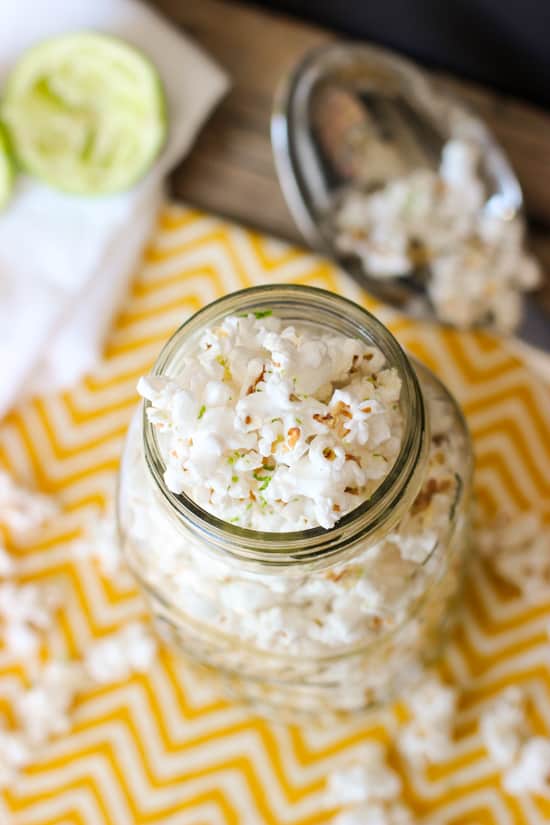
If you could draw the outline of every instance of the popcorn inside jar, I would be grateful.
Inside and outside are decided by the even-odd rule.
[[[138,387],[145,403],[129,430],[121,473],[119,504],[120,525],[127,559],[144,586],[159,625],[188,655],[219,670],[251,699],[301,710],[352,710],[386,700],[417,674],[421,663],[435,655],[461,581],[471,468],[469,439],[456,404],[436,378],[418,364],[416,370],[388,331],[362,308],[324,291],[303,287],[283,286],[250,289],[218,301],[185,323],[161,353],[152,375],[141,378]]]

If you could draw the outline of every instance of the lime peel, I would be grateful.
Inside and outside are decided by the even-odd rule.
[[[13,189],[15,174],[15,167],[8,139],[0,123],[0,210],[4,208],[10,200]]]

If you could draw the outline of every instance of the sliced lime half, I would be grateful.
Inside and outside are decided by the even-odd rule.
[[[148,170],[164,143],[167,129],[164,93],[158,73],[152,63],[141,53],[123,41],[98,33],[77,33],[48,40],[32,48],[23,54],[8,77],[1,112],[18,160],[25,170],[64,191],[88,195],[112,193],[128,188]]]
[[[11,196],[15,174],[14,165],[7,137],[1,125],[0,126],[0,210],[4,208],[8,202]]]

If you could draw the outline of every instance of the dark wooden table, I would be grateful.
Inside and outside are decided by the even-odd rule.
[[[307,50],[332,38],[329,32],[304,23],[225,0],[149,0],[167,17],[194,37],[230,74],[234,86],[206,126],[193,150],[172,175],[172,192],[184,201],[296,242],[301,240],[284,201],[277,179],[270,145],[269,124],[274,91],[281,79]],[[485,120],[508,153],[523,186],[531,229],[532,245],[550,273],[550,114],[533,106],[446,75],[432,74],[437,86],[463,100]]]

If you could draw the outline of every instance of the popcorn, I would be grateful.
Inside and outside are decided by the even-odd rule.
[[[13,560],[8,552],[4,547],[0,545],[0,577],[6,577],[14,572],[15,566]]]
[[[381,800],[386,801],[394,801],[401,793],[401,781],[398,775],[387,765],[385,748],[379,742],[369,742],[364,745],[354,758],[354,762],[331,774],[328,786],[328,798],[333,804],[343,805]]]
[[[10,786],[16,778],[20,768],[31,762],[32,753],[25,739],[21,734],[0,729],[0,789]]]
[[[480,722],[480,729],[483,742],[490,756],[501,768],[512,765],[517,758],[521,747],[529,735],[529,725],[525,705],[525,694],[519,687],[511,686],[499,694],[495,700],[482,714]]]
[[[511,332],[521,320],[521,291],[535,288],[541,281],[540,266],[523,250],[523,227],[519,218],[505,220],[486,209],[483,183],[477,172],[479,159],[477,146],[464,141],[451,139],[443,148],[439,173],[423,169],[393,180],[372,193],[349,189],[335,210],[334,217],[337,247],[360,257],[368,274],[382,278],[409,274],[418,266],[429,266],[428,294],[440,319],[464,327],[488,321],[500,332]]]
[[[150,667],[156,654],[157,648],[156,640],[141,622],[133,622],[126,625],[120,630],[93,644],[86,653],[84,661],[84,666],[87,673],[94,681],[100,684],[126,679],[134,672],[146,672]]]
[[[97,560],[101,572],[104,576],[112,578],[116,576],[118,584],[122,584],[130,580],[129,572],[124,564],[119,538],[117,520],[113,510],[109,510],[92,521],[85,531],[83,536],[74,543],[75,554],[81,558],[93,558]]]
[[[502,692],[481,716],[480,727],[483,742],[494,762],[503,769],[502,784],[506,791],[511,794],[531,793],[550,796],[550,739],[541,736],[533,735],[526,708],[526,696],[522,688],[511,686]]]
[[[408,808],[397,801],[401,793],[401,779],[386,763],[386,749],[379,742],[370,742],[365,744],[355,756],[352,763],[332,773],[329,777],[327,799],[327,803],[346,807],[333,820],[333,825],[400,825],[414,825],[414,818]]]
[[[138,390],[150,403],[146,414],[158,431],[166,465],[165,483],[176,495],[184,492],[206,510],[229,522],[255,529],[281,532],[321,526],[327,529],[371,495],[392,467],[400,448],[403,420],[399,405],[401,381],[395,370],[385,366],[383,353],[361,341],[306,327],[284,326],[282,320],[262,312],[260,318],[229,316],[217,328],[205,330],[194,353],[186,357],[175,379],[156,377],[139,379]]]
[[[57,508],[53,501],[48,497],[39,493],[29,491],[18,485],[15,482],[7,472],[0,470],[0,523],[5,524],[7,528],[17,534],[21,534],[39,526],[57,513]]]
[[[550,531],[545,527],[537,514],[528,512],[514,518],[503,515],[493,524],[487,527],[481,524],[477,526],[475,535],[479,551],[499,576],[520,589],[524,597],[530,602],[536,602],[547,600],[550,586]]]
[[[406,724],[400,734],[399,747],[403,754],[412,762],[422,761],[437,762],[446,759],[450,752],[458,692],[453,688],[443,684],[437,677],[428,677],[408,698],[409,707],[413,715],[413,720]]]
[[[53,614],[59,603],[59,593],[53,588],[44,587],[40,588],[35,584],[17,585],[11,581],[0,584],[0,615],[3,620],[3,630],[4,640],[11,652],[20,656],[33,656],[37,654],[40,643],[40,631],[44,631],[51,626],[53,619]]]
[[[309,326],[307,336],[296,327],[284,327],[278,318],[226,317],[222,325],[202,332],[189,359],[179,363],[176,379],[141,379],[141,394],[152,401],[147,414],[157,428],[160,449],[168,464],[165,481],[173,491],[184,489],[200,505],[235,524],[275,531],[334,522],[361,499],[360,491],[378,485],[400,446],[402,421],[399,407],[401,384],[395,371],[386,369],[383,354],[373,347]],[[189,540],[176,530],[155,497],[154,487],[143,473],[141,442],[131,430],[126,465],[128,474],[121,499],[124,526],[133,563],[154,591],[165,594],[189,619],[195,639],[205,629],[265,650],[288,655],[311,657],[370,643],[395,628],[395,648],[407,646],[407,669],[411,668],[412,651],[420,651],[422,626],[408,622],[409,632],[399,629],[426,592],[427,582],[442,563],[450,514],[459,489],[458,480],[465,444],[449,401],[427,383],[425,397],[433,431],[425,468],[426,480],[408,514],[377,545],[365,544],[346,563],[294,575],[278,569],[271,574],[245,568],[210,553],[208,544]],[[301,381],[298,365],[317,362],[316,349],[309,347],[310,335],[317,345],[331,343],[323,352],[323,364],[331,362],[331,372],[308,377],[315,395],[299,397],[294,388]],[[378,696],[385,679],[373,671],[349,688],[349,695],[367,697],[367,680]],[[282,371],[282,364],[292,368],[291,386]],[[230,402],[219,386],[230,388]],[[325,380],[338,377],[337,387]]]
[[[516,763],[505,772],[502,782],[505,789],[512,794],[518,794],[529,793],[550,796],[550,739],[539,736],[535,736],[530,739],[522,746]]]
[[[33,747],[43,745],[52,737],[66,732],[70,727],[69,711],[77,692],[83,687],[83,676],[81,667],[70,662],[52,661],[45,666],[34,685],[15,699],[15,711],[25,739]]]
[[[52,610],[56,608],[60,597],[54,589],[38,586],[34,584],[18,585],[12,582],[6,582],[0,585],[0,614],[5,622],[10,624],[26,624],[43,629],[48,627],[52,620]]]

